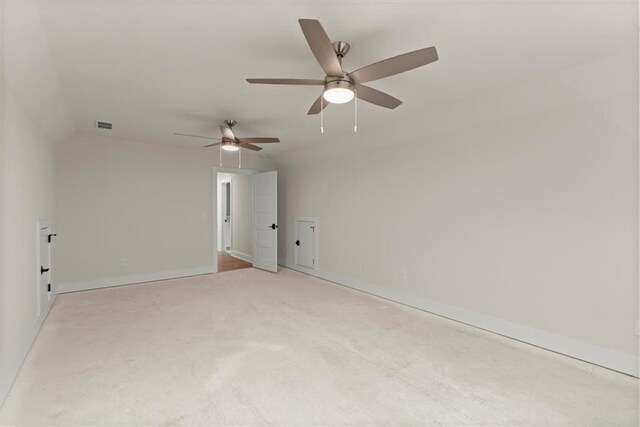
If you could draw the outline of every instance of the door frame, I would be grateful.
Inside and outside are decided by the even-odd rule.
[[[218,214],[217,210],[218,190],[218,173],[225,173],[247,175],[252,175],[260,172],[261,171],[250,169],[244,169],[224,167],[212,167],[212,203],[213,207],[212,218],[212,235],[211,248],[213,249],[212,266],[212,273],[217,273],[218,271],[217,253],[218,243]]]
[[[294,237],[293,241],[294,249],[294,263],[295,267],[300,269],[304,271],[313,271],[318,270],[319,266],[318,240],[319,218],[317,217],[297,216],[294,217],[293,226]],[[297,222],[300,221],[309,222],[313,223],[315,228],[314,233],[315,238],[314,245],[314,258],[315,262],[314,264],[314,268],[310,268],[303,266],[298,265],[297,258],[297,249],[294,242],[298,240],[297,231]]]

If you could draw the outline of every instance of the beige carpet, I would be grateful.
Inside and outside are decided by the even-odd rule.
[[[36,424],[41,425],[318,425],[322,424],[379,425],[591,426],[638,425],[638,383],[635,379],[288,270],[273,274],[253,269],[64,295],[59,296],[1,411],[4,425]]]

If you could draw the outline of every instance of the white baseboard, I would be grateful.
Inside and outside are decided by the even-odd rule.
[[[23,344],[20,352],[17,358],[12,361],[12,362],[3,374],[6,381],[0,385],[0,407],[1,407],[26,357],[54,303],[56,298],[56,294],[53,294],[49,304],[45,307],[43,312],[33,325],[33,327]]]
[[[230,253],[229,254],[236,258],[238,258],[244,260],[248,262],[253,262],[253,257],[250,255],[232,250],[228,252]]]
[[[213,273],[213,266],[195,267],[194,268],[177,270],[164,271],[152,273],[113,277],[101,279],[89,280],[56,284],[55,288],[56,294],[88,290],[147,282],[179,278],[185,277]]]
[[[291,262],[286,262],[283,266],[287,268],[361,291],[434,314],[510,338],[620,372],[637,377],[640,373],[639,360],[637,356],[605,348],[523,325],[496,318],[406,293],[402,291],[388,288],[326,271],[303,269],[297,267]]]

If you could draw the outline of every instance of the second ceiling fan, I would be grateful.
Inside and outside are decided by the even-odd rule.
[[[438,55],[435,47],[428,47],[386,59],[364,67],[352,72],[345,72],[342,67],[342,60],[349,50],[351,45],[343,41],[339,41],[332,43],[318,20],[308,19],[299,19],[299,23],[306,39],[313,53],[326,75],[324,79],[253,78],[247,78],[248,83],[265,84],[324,86],[324,90],[309,109],[308,114],[319,114],[330,102],[339,104],[351,101],[355,95],[360,99],[376,105],[392,109],[398,107],[402,102],[392,96],[363,84],[372,81],[380,79],[411,70],[438,60]]]
[[[226,127],[225,125],[220,126],[220,130],[222,134],[222,138],[180,133],[174,133],[174,135],[216,140],[221,142],[209,144],[204,147],[220,146],[222,150],[229,151],[237,151],[241,148],[243,148],[255,151],[260,151],[262,148],[253,144],[270,143],[278,143],[280,139],[273,137],[261,137],[239,138],[235,136],[232,129],[236,124],[236,120],[225,120]]]

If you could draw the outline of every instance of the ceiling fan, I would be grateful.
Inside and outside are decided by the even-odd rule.
[[[308,19],[299,19],[299,23],[310,48],[326,75],[324,79],[248,78],[248,83],[268,84],[324,86],[323,94],[316,100],[308,111],[308,115],[320,113],[329,103],[343,104],[351,101],[357,93],[358,98],[373,104],[391,109],[398,107],[403,102],[391,96],[363,84],[417,68],[438,60],[438,55],[435,47],[428,47],[386,59],[364,67],[352,72],[345,72],[342,67],[342,60],[351,47],[347,42],[339,41],[332,43],[318,20]]]
[[[221,146],[221,150],[230,151],[237,151],[241,148],[244,148],[255,151],[259,151],[263,148],[253,144],[270,143],[278,143],[280,142],[278,138],[270,137],[237,138],[231,129],[238,123],[234,120],[225,120],[226,126],[222,125],[220,127],[222,138],[218,138],[180,133],[174,133],[175,135],[199,138],[216,140],[221,142],[219,142],[207,145],[204,147]]]

